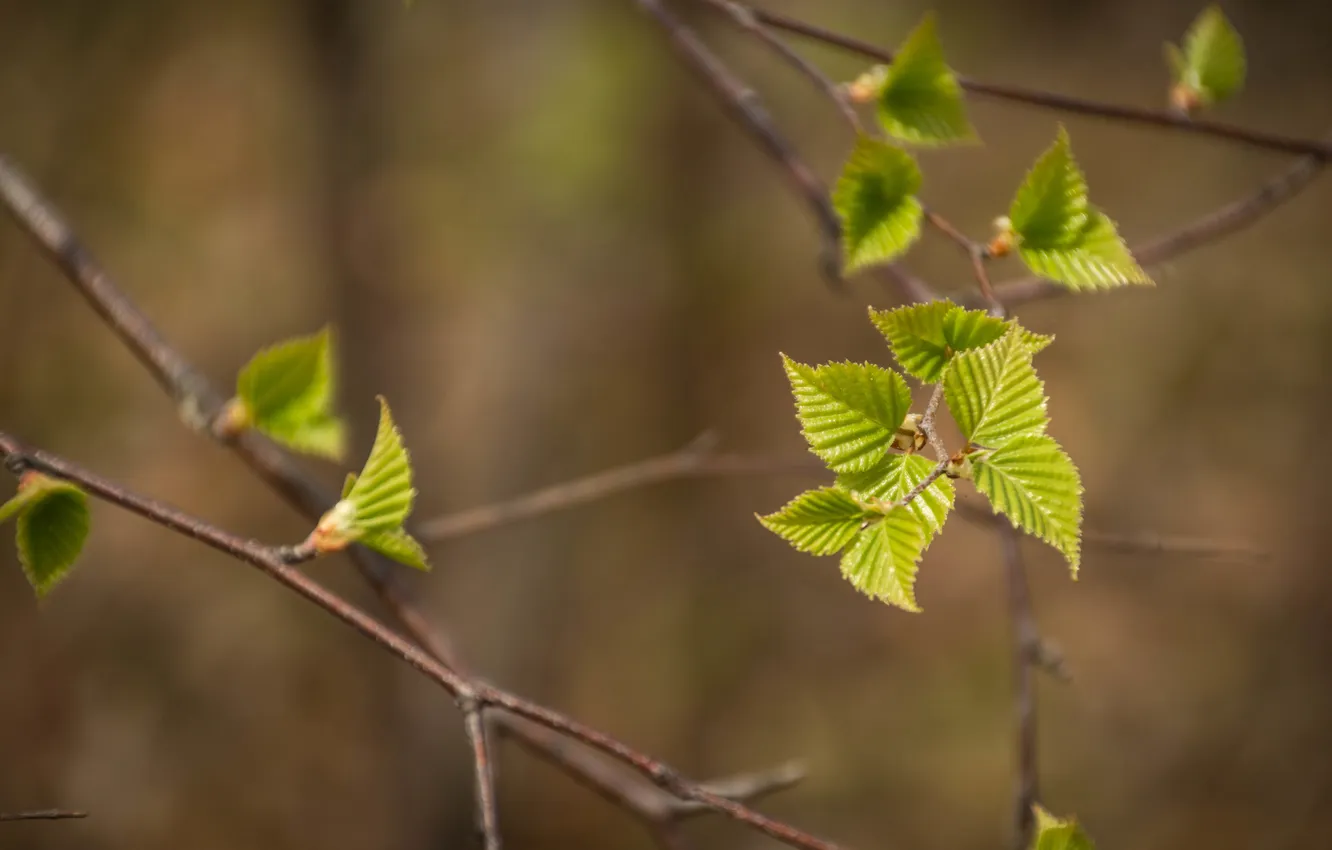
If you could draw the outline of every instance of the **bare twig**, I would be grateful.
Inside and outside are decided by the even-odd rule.
[[[660,25],[680,59],[697,74],[731,115],[769,157],[780,165],[790,184],[803,199],[819,227],[824,244],[820,264],[825,277],[834,284],[841,282],[840,241],[840,224],[829,200],[827,188],[776,126],[754,91],[739,78],[660,0],[635,0],[638,6]]]
[[[108,276],[53,206],[45,200],[21,172],[0,155],[0,200],[23,230],[35,241],[176,401],[183,420],[195,430],[223,439],[212,426],[223,406],[223,396],[169,344]],[[392,564],[366,548],[353,546],[351,555],[361,573],[406,632],[436,662],[465,682],[464,666],[446,637],[411,603]],[[230,445],[260,478],[308,518],[317,519],[336,501],[336,494],[324,490],[281,450],[251,433],[231,439]],[[598,770],[601,762],[584,751],[572,751],[561,767],[575,777]],[[494,711],[498,724],[511,723],[515,712]],[[650,771],[653,762],[643,755],[637,766]],[[478,788],[478,798],[486,791]]]
[[[465,727],[472,750],[475,773],[477,816],[477,825],[483,839],[485,850],[501,850],[501,835],[499,831],[492,761],[483,707],[475,703],[468,703],[463,706]]]
[[[83,819],[89,816],[85,812],[54,809],[7,813],[0,812],[0,823],[39,820],[54,820]]]
[[[1082,98],[1015,86],[991,83],[959,76],[960,85],[971,93],[1035,107],[1206,136],[1276,152],[1312,156],[1325,162],[1332,158],[1332,141],[1304,140],[1183,115],[1164,109],[1149,109],[1098,102]],[[760,22],[770,27],[845,50],[881,62],[892,62],[893,51],[774,12],[750,8],[750,13]]]
[[[1036,709],[1032,666],[1040,647],[1040,640],[1032,612],[1018,534],[1010,525],[999,530],[1007,587],[1012,636],[1012,660],[1014,683],[1014,704],[1017,746],[1014,809],[1014,834],[1010,847],[1014,850],[1026,850],[1030,845],[1034,823],[1033,805],[1039,800],[1038,781]]]
[[[620,761],[670,794],[730,817],[781,842],[807,850],[838,850],[836,845],[761,814],[703,784],[686,780],[671,766],[635,750],[612,737],[550,709],[451,670],[434,657],[302,573],[295,565],[315,553],[265,545],[233,535],[165,504],[133,494],[122,487],[55,455],[25,447],[12,437],[0,431],[0,458],[12,472],[35,469],[76,484],[95,496],[249,564],[319,606],[406,663],[448,692],[466,713],[469,706],[480,708],[495,706],[562,733]]]

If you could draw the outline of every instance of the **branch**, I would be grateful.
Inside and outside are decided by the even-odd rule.
[[[802,197],[819,227],[823,242],[823,250],[820,265],[825,276],[831,283],[840,284],[842,279],[840,257],[841,226],[830,202],[827,189],[791,144],[777,128],[755,92],[739,78],[660,0],[635,0],[638,6],[661,26],[680,59],[696,73],[731,115],[767,155],[781,167],[793,189]]]
[[[26,448],[7,433],[0,432],[0,458],[12,473],[35,469],[78,485],[92,495],[253,566],[347,624],[448,692],[465,712],[493,705],[559,732],[620,761],[662,789],[686,801],[726,815],[783,843],[807,850],[838,850],[837,846],[753,810],[709,786],[685,779],[672,767],[634,749],[612,737],[557,712],[480,681],[468,679],[301,572],[295,564],[314,556],[313,549],[268,546],[227,532],[165,504],[134,494],[113,482],[50,453]]]
[[[1027,581],[1021,554],[1019,533],[1009,525],[999,530],[1008,592],[1008,600],[1012,634],[1012,661],[1014,681],[1014,704],[1017,744],[1017,755],[1014,811],[1014,834],[1010,847],[1014,850],[1025,850],[1030,846],[1034,822],[1033,807],[1038,799],[1037,730],[1034,685],[1032,667],[1041,644],[1031,608]]]
[[[186,425],[217,440],[224,440],[212,426],[223,405],[223,396],[169,344],[104,271],[61,216],[16,167],[0,155],[0,200],[18,224],[37,244],[174,399]],[[358,545],[349,551],[359,571],[412,640],[445,669],[465,677],[464,668],[449,641],[411,602],[393,563]],[[313,522],[337,501],[337,494],[323,489],[281,449],[249,432],[227,443],[271,488]],[[560,766],[576,778],[600,768],[598,759],[576,750]],[[512,722],[512,714],[496,710],[496,721],[501,724]],[[484,785],[477,790],[479,802],[487,792]],[[477,767],[477,778],[489,775]]]
[[[0,823],[37,820],[54,820],[83,819],[89,816],[84,812],[53,809],[11,813],[0,812]]]
[[[1082,98],[1009,85],[997,84],[959,76],[958,83],[968,92],[997,99],[1065,113],[1076,114],[1200,135],[1277,152],[1310,156],[1324,162],[1332,158],[1332,141],[1310,141],[1181,115],[1165,109],[1150,109],[1097,102]],[[886,63],[893,61],[894,53],[870,43],[825,29],[778,13],[749,8],[749,12],[760,22],[770,27]]]
[[[486,719],[482,707],[475,703],[467,703],[463,705],[465,729],[472,749],[475,775],[477,815],[477,823],[482,835],[485,850],[501,850],[501,840],[498,821],[493,767],[486,726]]]

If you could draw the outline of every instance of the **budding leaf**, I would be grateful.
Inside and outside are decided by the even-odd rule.
[[[326,328],[317,334],[287,341],[259,352],[243,369],[238,378],[237,397],[233,404],[241,426],[253,427],[294,450],[339,460],[345,452],[345,426],[333,411],[335,386],[334,365],[330,331]]]
[[[1246,59],[1241,37],[1218,6],[1212,4],[1197,17],[1186,34],[1182,51],[1173,45],[1167,44],[1167,56],[1179,93],[1177,97],[1179,104],[1186,108],[1211,105],[1230,98],[1242,88],[1246,73]]]
[[[904,509],[890,511],[882,520],[859,532],[843,556],[840,564],[843,575],[860,591],[872,597],[912,612],[920,611],[914,596],[914,586],[918,565],[926,540],[921,524],[913,513]]]
[[[836,472],[854,472],[871,468],[888,452],[898,428],[902,425],[911,402],[910,394],[903,378],[896,373],[871,364],[835,363],[814,367],[798,363],[783,355],[784,365],[791,384],[803,432],[813,451]]]
[[[1036,819],[1032,843],[1032,850],[1095,850],[1094,844],[1074,819],[1058,819],[1037,804],[1034,808]]]
[[[891,260],[904,252],[919,236],[922,207],[915,195],[921,184],[921,175],[915,160],[905,151],[863,135],[858,141],[833,190],[833,206],[841,221],[844,262],[847,271]]]
[[[961,353],[954,358],[944,377],[945,399],[956,423],[970,444],[994,449],[1016,436],[1044,434],[1048,420],[1044,387],[1032,365],[1033,352],[1021,328],[1013,328],[1002,338],[986,346]]]
[[[1021,259],[1038,275],[1063,283],[1073,289],[1107,288],[1126,283],[1152,283],[1147,275],[1137,264],[1109,218],[1088,203],[1086,181],[1071,152],[1067,133],[1061,125],[1056,141],[1038,160],[1026,177],[1011,205],[1008,219]]]
[[[833,486],[802,493],[776,513],[758,517],[763,526],[789,542],[799,551],[820,555],[836,554],[849,543],[867,520],[873,516],[844,491]]]
[[[985,311],[964,309],[945,301],[935,301],[883,311],[870,311],[871,320],[889,342],[896,358],[905,371],[927,383],[936,382],[955,353],[988,344],[1003,335],[1009,326],[1005,321],[989,316]]]
[[[0,508],[0,523],[16,516],[16,541],[21,566],[38,597],[44,597],[65,577],[81,552],[89,532],[90,520],[86,494],[73,484],[31,472],[24,476],[18,493]]]
[[[1049,543],[1066,556],[1073,576],[1077,577],[1080,559],[1080,540],[1082,513],[1082,485],[1078,471],[1069,457],[1052,438],[1045,435],[1023,435],[1012,439],[993,451],[977,453],[971,456],[974,483],[989,499],[995,510],[1007,516],[1013,525]]]
[[[956,77],[946,64],[933,14],[927,14],[900,47],[883,77],[877,98],[878,115],[885,132],[903,141],[923,145],[934,145],[975,139],[975,133],[967,117],[962,90]]]
[[[900,501],[932,473],[937,463],[917,454],[891,454],[871,470],[839,476],[838,485],[863,501],[875,499],[891,503]],[[947,477],[939,477],[903,507],[917,517],[925,535],[925,545],[929,544],[942,528],[954,503],[955,488]]]
[[[416,492],[412,485],[412,471],[408,454],[385,399],[380,397],[381,412],[376,438],[364,467],[359,475],[348,475],[340,501],[322,517],[309,541],[321,552],[340,550],[353,542],[359,542],[395,560],[419,569],[429,569],[421,546],[402,527],[411,510]]]

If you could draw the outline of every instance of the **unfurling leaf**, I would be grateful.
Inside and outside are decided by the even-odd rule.
[[[926,543],[926,538],[920,522],[915,514],[905,509],[895,509],[856,535],[841,560],[841,572],[858,590],[872,597],[912,612],[920,611],[913,593],[918,563]]]
[[[979,310],[967,310],[945,301],[935,301],[882,311],[870,310],[871,320],[889,342],[896,358],[905,371],[924,382],[932,383],[938,380],[948,362],[956,353],[988,344],[1003,335],[1010,324]]]
[[[797,550],[817,555],[832,555],[845,547],[862,527],[866,521],[874,516],[842,489],[826,487],[802,493],[776,513],[758,517],[763,526],[790,542]]]
[[[1048,420],[1044,388],[1032,365],[1033,352],[1021,328],[1015,327],[1000,339],[986,346],[961,353],[954,358],[944,376],[945,399],[954,419],[970,445],[995,449],[1016,436],[1043,434]]]
[[[29,471],[23,476],[18,493],[0,508],[0,523],[16,516],[16,537],[19,559],[24,572],[38,597],[45,596],[65,577],[82,550],[90,528],[90,521],[86,494],[74,484]]]
[[[1032,838],[1031,850],[1095,850],[1095,846],[1074,818],[1062,819],[1056,818],[1043,808],[1037,805],[1033,807],[1035,815],[1035,827]]]
[[[889,451],[898,428],[902,425],[911,402],[910,394],[902,377],[894,372],[871,364],[835,363],[814,367],[798,363],[783,355],[784,365],[791,384],[803,432],[813,451],[836,472],[862,471],[875,465]]]
[[[887,133],[906,142],[923,145],[975,140],[975,133],[967,117],[962,89],[946,62],[937,34],[934,14],[927,14],[898,50],[892,63],[881,76],[876,100],[880,122]]]
[[[1129,283],[1151,283],[1150,279],[1135,261],[1109,218],[1088,203],[1086,181],[1071,153],[1067,133],[1061,126],[1055,143],[1038,159],[1016,194],[1007,217],[1008,235],[999,241],[1016,244],[1020,256],[1033,272],[1076,289],[1106,288]]]
[[[1242,88],[1246,72],[1246,61],[1242,39],[1218,6],[1212,5],[1205,9],[1193,23],[1185,36],[1183,50],[1171,44],[1166,45],[1166,55],[1172,71],[1174,86],[1170,97],[1175,106],[1189,112],[1230,98]]]
[[[833,204],[842,224],[843,261],[847,272],[873,264],[890,261],[905,251],[919,236],[922,207],[915,195],[920,186],[921,176],[915,160],[905,151],[863,135],[858,141],[833,191]]]
[[[376,437],[366,464],[360,474],[347,476],[341,500],[321,518],[309,541],[320,552],[337,551],[354,542],[359,542],[389,557],[419,569],[428,569],[423,550],[402,528],[412,506],[416,492],[412,485],[412,471],[408,455],[385,400],[380,397],[381,413]]]
[[[1014,526],[1038,537],[1058,549],[1067,559],[1075,579],[1079,568],[1082,510],[1082,486],[1079,473],[1069,457],[1052,438],[1044,435],[1026,435],[1013,438],[993,451],[976,453],[971,456],[974,483],[989,499],[995,510],[1007,516]]]
[[[261,351],[244,367],[238,378],[237,395],[228,408],[226,427],[235,430],[252,427],[294,450],[340,460],[345,450],[345,425],[334,413],[335,369],[330,331],[326,328],[317,334],[291,340]]]
[[[863,501],[876,500],[888,503],[899,502],[932,473],[937,463],[917,454],[894,454],[887,457],[878,465],[864,472],[839,476],[838,485]],[[931,542],[941,529],[954,503],[955,491],[952,482],[947,477],[939,477],[903,507],[916,516],[925,534],[925,545]]]

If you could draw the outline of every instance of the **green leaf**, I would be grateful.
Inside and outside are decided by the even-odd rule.
[[[993,317],[983,310],[968,310],[945,301],[935,301],[883,311],[870,310],[871,320],[889,342],[895,356],[905,371],[926,383],[933,383],[939,380],[948,362],[956,353],[984,346],[999,338],[1016,324]],[[1024,330],[1023,334],[1033,352],[1045,347],[1053,339]]]
[[[380,396],[381,414],[376,437],[366,464],[343,498],[354,507],[354,525],[362,534],[399,529],[409,515],[416,492],[412,485],[412,471],[408,455],[386,401]]]
[[[339,459],[345,451],[345,427],[333,412],[335,386],[334,367],[330,330],[326,328],[316,334],[287,341],[261,351],[243,368],[238,378],[237,397],[241,406],[243,423],[298,451]]]
[[[994,448],[1017,436],[1043,434],[1048,420],[1044,388],[1032,365],[1033,352],[1021,328],[1013,328],[1002,338],[986,346],[961,353],[954,358],[944,377],[945,399],[956,423],[970,444]]]
[[[903,253],[919,236],[922,207],[915,195],[921,184],[920,171],[914,159],[905,151],[863,135],[858,141],[833,191],[833,205],[841,221],[844,262],[847,272],[873,264],[889,261]]]
[[[893,454],[884,459],[880,464],[867,471],[839,476],[837,484],[862,501],[877,500],[895,503],[903,498],[932,473],[936,463],[918,454]],[[955,490],[951,480],[940,476],[904,507],[915,515],[925,533],[925,545],[929,544],[941,529],[954,503]]]
[[[898,428],[902,425],[911,402],[910,393],[902,377],[896,373],[871,364],[831,363],[817,368],[798,363],[783,355],[785,369],[790,380],[803,433],[815,453],[837,472],[861,471],[874,466],[888,452]]]
[[[1194,22],[1186,34],[1182,51],[1168,44],[1168,55],[1176,83],[1196,95],[1203,105],[1210,105],[1230,98],[1242,88],[1246,73],[1246,59],[1241,37],[1218,6],[1212,5],[1205,9]]]
[[[400,528],[394,530],[373,532],[363,535],[358,541],[363,545],[391,559],[416,569],[424,571],[429,570],[425,551],[418,541]]]
[[[988,497],[995,510],[1008,516],[1013,525],[1047,542],[1064,554],[1076,579],[1080,560],[1080,537],[1082,513],[1082,486],[1079,473],[1069,457],[1051,437],[1025,435],[1014,438],[995,450],[972,455],[973,480],[977,488]]]
[[[1114,223],[1100,211],[1093,210],[1075,240],[1063,246],[1042,248],[1024,242],[1019,244],[1018,251],[1023,261],[1035,274],[1064,284],[1073,289],[1103,289],[1125,284],[1152,284],[1151,279],[1138,264],[1117,232]]]
[[[31,472],[24,476],[17,495],[0,507],[0,523],[17,515],[16,539],[20,563],[27,578],[39,597],[45,596],[66,576],[81,552],[89,532],[90,520],[86,494],[74,484]]]
[[[1043,153],[1029,172],[1011,204],[1008,216],[1012,230],[1022,243],[1041,249],[1068,248],[1077,243],[1079,234],[1085,229],[1089,213],[1087,186],[1083,175],[1072,155],[1066,130],[1061,125],[1055,143]]]
[[[850,547],[843,556],[840,564],[843,575],[860,591],[872,597],[912,612],[920,611],[913,594],[917,565],[925,545],[925,536],[920,523],[912,512],[902,509],[892,511],[879,521],[857,534]]]
[[[975,133],[967,117],[962,89],[946,62],[937,34],[934,14],[927,14],[898,50],[883,79],[877,98],[879,120],[886,132],[897,138],[914,144],[931,145],[975,139]]]
[[[820,555],[832,555],[845,547],[873,514],[869,513],[845,491],[834,487],[826,487],[802,493],[776,513],[758,517],[763,526],[789,542],[799,551]]]
[[[1035,814],[1035,827],[1032,843],[1033,850],[1095,850],[1094,844],[1074,819],[1058,819],[1038,805],[1033,807]]]

